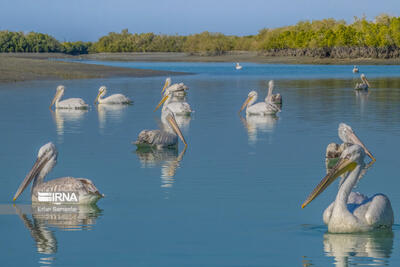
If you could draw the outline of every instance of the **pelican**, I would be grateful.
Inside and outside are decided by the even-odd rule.
[[[94,104],[98,103],[99,104],[131,104],[132,102],[132,100],[131,100],[122,94],[114,94],[109,96],[105,98],[101,98],[107,93],[107,89],[106,86],[102,86],[99,88],[99,92],[94,102]]]
[[[155,111],[163,104],[162,112],[164,112],[167,108],[174,113],[175,116],[183,115],[190,115],[192,111],[190,105],[186,102],[172,102],[171,100],[173,96],[173,92],[168,89],[170,88],[167,88],[164,93],[164,97],[161,100],[157,106],[154,111]]]
[[[271,80],[269,82],[269,87],[267,97],[265,101],[267,102],[271,102],[275,104],[281,105],[282,103],[282,97],[279,93],[275,94],[272,94],[272,92],[274,88],[274,82],[275,81]]]
[[[362,73],[360,77],[362,82],[361,83],[357,83],[355,87],[355,90],[367,90],[370,86],[370,85],[365,75],[363,74]]]
[[[241,70],[242,68],[242,67],[239,63],[238,61],[235,65],[235,69],[237,70]]]
[[[162,93],[167,89],[173,93],[175,97],[176,96],[185,96],[186,94],[186,92],[189,88],[183,83],[176,83],[171,85],[171,79],[169,76],[166,80],[161,92]]]
[[[51,109],[51,108],[55,103],[55,108],[58,109],[87,109],[89,105],[85,103],[83,99],[79,98],[71,98],[60,101],[60,100],[64,94],[65,88],[63,85],[59,85],[56,90],[56,93],[53,99],[49,108]]]
[[[97,202],[100,198],[104,197],[89,179],[67,177],[59,178],[44,182],[45,177],[54,167],[56,163],[58,153],[54,144],[50,142],[40,148],[39,150],[37,159],[31,170],[27,175],[19,187],[13,198],[14,202],[33,180],[33,185],[31,191],[31,196],[32,202],[62,203],[73,204],[89,204]]]
[[[352,72],[354,73],[358,73],[359,71],[358,67],[355,65],[354,66]]]
[[[344,233],[365,232],[380,228],[391,228],[394,220],[392,208],[388,197],[382,194],[376,194],[370,198],[358,193],[351,194],[353,187],[356,185],[365,166],[364,160],[365,156],[364,148],[357,144],[354,144],[344,150],[336,164],[316,187],[302,205],[302,209],[306,206],[321,193],[338,177],[343,174],[345,174],[339,185],[339,189],[335,201],[324,211],[323,218],[324,222],[328,227],[328,231],[332,233]]]
[[[257,92],[255,91],[251,91],[248,95],[247,99],[246,99],[241,108],[239,112],[240,113],[247,105],[246,111],[246,115],[271,115],[275,114],[280,111],[279,107],[270,101],[269,100],[267,95],[266,101],[257,103],[253,105],[253,103],[257,100],[258,96]]]
[[[163,124],[164,129],[158,130],[144,130],[140,132],[138,138],[134,143],[139,147],[154,146],[158,149],[169,147],[176,147],[178,143],[178,136],[187,148],[187,144],[179,127],[175,119],[174,113],[167,107],[162,114],[165,118],[161,121],[167,121],[167,124]]]

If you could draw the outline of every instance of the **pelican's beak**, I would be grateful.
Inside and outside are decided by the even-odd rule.
[[[18,189],[13,198],[13,201],[15,201],[19,196],[26,188],[30,183],[40,172],[48,160],[48,158],[44,155],[40,158],[38,158],[30,171],[26,176],[22,183],[20,185]]]
[[[253,97],[254,96],[249,96],[245,101],[240,109],[239,113],[245,108]]]
[[[185,145],[185,149],[187,146],[187,144],[179,127],[177,124],[177,123],[174,117],[173,116],[169,116],[168,115],[167,120],[170,124],[175,133],[178,135],[181,140]]]
[[[54,104],[56,100],[57,99],[59,94],[60,94],[60,91],[57,91],[52,101],[50,106],[49,107],[50,110],[51,108]]]
[[[94,102],[95,105],[97,103],[99,98],[101,94],[101,92],[99,92]]]
[[[169,87],[169,82],[167,81],[165,81],[165,83],[162,89],[161,93],[162,93],[166,90],[165,89]]]
[[[169,95],[165,95],[167,96],[164,96],[157,106],[154,111],[155,111],[168,99]]]
[[[369,87],[371,87],[369,83],[369,82],[365,76],[364,79],[364,80],[368,86]]]
[[[351,139],[351,140],[354,144],[358,144],[359,145],[363,148],[365,152],[372,160],[372,162],[375,162],[376,160],[374,156],[372,154],[366,147],[362,142],[357,136],[354,132],[351,132],[349,135]]]
[[[357,163],[348,159],[344,158],[341,158],[337,163],[330,171],[321,181],[308,197],[303,203],[301,207],[303,208],[306,206],[313,200],[321,193],[337,178],[343,174],[350,171],[354,170],[357,165]]]

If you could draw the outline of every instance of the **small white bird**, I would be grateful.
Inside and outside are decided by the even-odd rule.
[[[114,94],[109,96],[105,98],[103,98],[107,92],[107,90],[106,86],[102,86],[99,88],[99,92],[94,102],[94,104],[98,103],[99,104],[130,104],[133,102],[130,99],[122,94]]]
[[[266,101],[254,104],[258,97],[258,95],[256,91],[251,91],[242,106],[239,112],[240,113],[246,106],[246,115],[272,115],[278,113],[280,110],[278,106],[270,101],[267,95]]]
[[[354,73],[358,73],[359,71],[358,67],[355,65],[354,66],[352,72]]]
[[[56,93],[53,99],[49,108],[51,109],[51,108],[55,103],[55,108],[58,109],[87,109],[89,105],[85,103],[83,99],[79,98],[71,98],[60,101],[60,100],[64,94],[65,88],[63,85],[59,85],[56,90]]]
[[[235,69],[237,70],[241,70],[242,68],[242,67],[239,63],[238,61],[235,65]]]

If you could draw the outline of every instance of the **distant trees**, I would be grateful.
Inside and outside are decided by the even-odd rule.
[[[218,33],[203,32],[186,36],[157,34],[151,33],[129,33],[128,29],[124,29],[120,33],[112,32],[93,43],[89,42],[65,42],[61,43],[54,38],[46,34],[31,32],[26,34],[21,32],[0,31],[0,52],[59,52],[76,55],[81,54],[103,52],[184,52],[203,55],[220,55],[229,51],[257,51],[271,55],[304,55],[326,57],[400,57],[400,17],[393,17],[383,14],[378,16],[372,21],[355,17],[353,24],[347,24],[342,20],[328,19],[309,21],[300,21],[295,25],[271,29],[266,28],[259,31],[258,35],[244,36],[231,36]]]

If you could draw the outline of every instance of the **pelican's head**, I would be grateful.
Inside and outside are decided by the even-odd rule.
[[[355,144],[356,144],[360,146],[364,149],[366,154],[371,158],[374,163],[376,160],[372,154],[361,141],[354,132],[350,126],[344,123],[340,123],[339,125],[338,132],[339,137],[344,143]]]
[[[187,146],[187,144],[179,127],[175,119],[175,117],[172,111],[168,108],[167,108],[163,111],[166,119],[172,129],[175,133],[181,140],[185,145],[185,149]]]
[[[162,89],[161,93],[163,93],[166,89],[167,88],[171,85],[171,79],[169,76],[167,79],[166,77],[165,83]]]
[[[343,174],[347,172],[351,172],[359,165],[364,167],[364,161],[365,153],[363,148],[359,144],[354,144],[343,151],[337,163],[328,173],[311,193],[302,205],[302,209],[309,204],[313,200],[321,193],[337,178]],[[347,179],[348,175],[343,178]]]
[[[256,101],[258,95],[256,91],[253,91],[249,92],[248,96],[244,103],[242,105],[239,111],[239,113],[248,105],[253,102]]]
[[[362,81],[368,85],[369,88],[370,86],[369,82],[364,74],[360,74],[362,75],[360,76]]]
[[[98,101],[99,99],[99,98],[103,97],[107,92],[107,90],[106,86],[101,86],[99,89],[98,95],[97,96],[94,102],[95,105]]]
[[[38,154],[37,159],[32,168],[23,181],[19,187],[13,198],[14,202],[19,196],[26,188],[30,183],[33,180],[40,174],[43,172],[46,174],[53,168],[56,163],[58,153],[55,146],[51,141],[40,148]]]
[[[155,111],[166,101],[171,97],[173,93],[170,90],[166,89],[164,93],[164,96],[163,97],[157,106],[154,111]]]
[[[274,86],[274,81],[272,80],[270,80],[268,84],[269,84],[269,88],[273,88]]]
[[[52,101],[50,107],[49,105],[50,110],[51,108],[55,103],[58,100],[63,96],[65,88],[63,85],[59,85],[56,90],[56,93]]]

